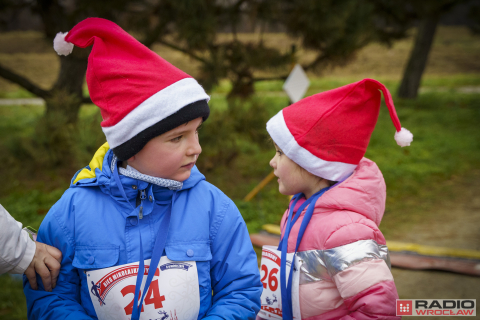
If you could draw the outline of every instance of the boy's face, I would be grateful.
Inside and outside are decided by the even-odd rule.
[[[202,150],[198,138],[198,129],[202,123],[202,118],[200,117],[179,126],[149,141],[140,152],[128,160],[128,164],[140,172],[147,175],[179,181],[184,181],[189,178],[191,171],[198,157]]]

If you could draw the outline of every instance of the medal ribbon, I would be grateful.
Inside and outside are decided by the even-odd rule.
[[[141,299],[139,300],[140,290],[143,278],[145,268],[144,263],[143,249],[141,233],[139,227],[140,249],[140,258],[136,284],[135,289],[134,302],[131,320],[139,320],[144,298],[147,292],[161,258],[164,250],[167,238],[171,215],[171,212],[177,192],[173,191],[171,207],[166,211],[165,216],[162,220],[160,226],[154,246],[151,259],[149,270]],[[130,202],[129,202],[118,175],[118,165],[115,165],[113,175],[122,195],[131,206]],[[139,209],[131,207],[136,211]]]
[[[294,196],[291,202],[292,203],[287,219],[286,227],[284,231],[284,235],[280,242],[277,250],[281,251],[281,258],[280,279],[282,302],[282,316],[284,320],[293,320],[292,299],[291,293],[292,291],[292,276],[294,267],[295,255],[296,253],[307,226],[312,217],[316,201],[331,187],[327,187],[314,194],[302,204],[296,212],[295,217],[293,217],[293,211],[297,202],[304,195],[300,193]],[[286,277],[286,261],[288,245],[288,240],[291,230],[303,211],[308,206],[300,227],[297,239],[296,247],[292,258],[290,271],[287,284]]]

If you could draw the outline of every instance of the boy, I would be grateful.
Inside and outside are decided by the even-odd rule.
[[[191,77],[177,69],[145,47],[114,23],[100,18],[89,18],[79,23],[66,35],[58,34],[53,45],[59,54],[70,54],[74,44],[81,47],[93,45],[87,70],[87,82],[92,100],[100,109],[104,120],[101,125],[108,142],[97,151],[89,166],[78,172],[73,179],[71,186],[48,213],[39,231],[41,240],[60,249],[63,254],[62,266],[57,286],[52,293],[36,292],[25,282],[29,319],[139,319],[238,319],[253,319],[260,308],[261,285],[256,259],[245,224],[233,202],[219,190],[208,183],[195,166],[195,162],[201,151],[196,130],[209,115],[208,97],[201,86]]]

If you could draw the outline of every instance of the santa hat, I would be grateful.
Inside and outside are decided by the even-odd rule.
[[[408,129],[402,128],[396,113],[390,93],[384,85],[374,79],[365,79],[358,82],[311,96],[301,100],[285,108],[267,122],[267,130],[273,140],[283,152],[289,158],[312,174],[331,181],[340,181],[349,176],[356,168],[366,151],[372,133],[378,118],[381,99],[380,89],[382,91],[392,120],[396,130],[395,139],[400,147],[409,146],[414,137]]]
[[[172,65],[142,44],[113,22],[99,18],[88,18],[79,23],[67,33],[58,33],[54,40],[54,48],[59,55],[69,55],[75,45],[82,48],[93,45],[88,61],[86,77],[91,99],[100,109],[103,120],[101,126],[111,148],[120,160],[126,160],[137,153],[153,138],[191,120],[201,117],[205,120],[209,115],[208,101],[209,97],[195,79]]]

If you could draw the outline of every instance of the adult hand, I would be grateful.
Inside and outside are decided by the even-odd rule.
[[[55,288],[61,265],[60,264],[62,257],[61,251],[56,248],[39,242],[35,242],[36,248],[34,258],[25,272],[25,274],[33,290],[38,290],[36,278],[36,273],[38,273],[42,280],[45,290],[51,292],[53,287]]]

